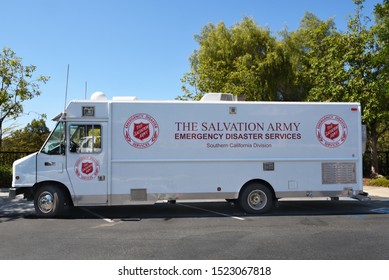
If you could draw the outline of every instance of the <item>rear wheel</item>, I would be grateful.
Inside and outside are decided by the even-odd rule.
[[[268,211],[273,207],[274,203],[274,197],[272,192],[269,187],[260,183],[253,183],[244,188],[244,189],[241,193],[239,199],[240,206],[242,207],[245,212],[253,214],[257,214],[264,213]]]
[[[34,205],[37,216],[49,218],[56,217],[65,214],[65,210],[67,209],[67,200],[65,195],[62,189],[57,186],[53,185],[44,185],[38,189],[34,197]]]

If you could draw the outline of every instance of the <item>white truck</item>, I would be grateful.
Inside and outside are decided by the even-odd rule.
[[[301,197],[363,197],[362,170],[362,141],[361,108],[359,103],[257,102],[235,102],[230,94],[207,94],[202,101],[138,101],[133,98],[114,98],[109,101],[103,93],[94,93],[91,100],[71,101],[64,113],[57,117],[58,124],[39,152],[13,162],[13,180],[9,195],[13,197],[19,194],[34,202],[37,216],[52,217],[64,214],[70,206],[107,206],[165,202],[181,200],[223,199],[236,202],[248,213],[263,213],[271,209],[280,198]]]

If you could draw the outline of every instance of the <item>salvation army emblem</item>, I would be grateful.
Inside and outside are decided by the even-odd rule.
[[[81,157],[76,161],[74,169],[75,173],[77,177],[83,180],[91,180],[95,178],[99,173],[100,169],[100,165],[98,161],[93,157],[89,156],[83,156],[85,157]]]
[[[149,129],[150,124],[148,123],[140,123],[138,124],[134,124],[134,128],[133,133],[134,137],[142,141],[150,136],[150,127]]]
[[[325,116],[321,118],[317,124],[316,129],[316,134],[318,139],[321,144],[327,147],[331,148],[335,148],[343,144],[346,139],[348,134],[348,130],[346,122],[340,117],[336,115],[331,114]]]
[[[123,129],[124,136],[126,141],[132,146],[136,148],[141,149],[147,148],[154,144],[157,140],[159,133],[159,127],[157,121],[151,116],[147,114],[143,113],[139,113],[131,116],[125,123]]]
[[[82,174],[83,173],[89,175],[93,172],[94,169],[93,164],[92,162],[82,162],[81,167]]]
[[[325,137],[326,137],[332,140],[337,139],[335,138],[339,137],[340,132],[339,131],[339,124],[331,123],[327,124],[325,124]]]

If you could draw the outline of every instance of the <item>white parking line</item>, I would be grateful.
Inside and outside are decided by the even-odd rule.
[[[177,203],[177,205],[183,206],[188,208],[197,209],[195,210],[200,210],[211,213],[223,216],[232,218],[233,219],[244,221],[246,219],[239,217],[233,216],[226,214],[218,212],[205,209],[197,207],[184,204]]]
[[[83,211],[88,212],[88,213],[93,215],[109,223],[114,223],[114,220],[106,218],[88,209],[81,207],[80,207]]]
[[[389,208],[387,207],[382,207],[384,208],[380,208],[369,210],[372,212],[382,214],[389,214]]]

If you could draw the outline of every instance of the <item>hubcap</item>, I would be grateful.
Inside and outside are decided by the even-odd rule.
[[[264,208],[267,203],[267,197],[265,193],[259,190],[254,190],[249,194],[248,199],[248,203],[251,208],[257,210]]]
[[[54,199],[53,194],[47,191],[45,191],[41,193],[38,200],[38,206],[40,211],[44,213],[48,213],[53,210],[54,204]]]

